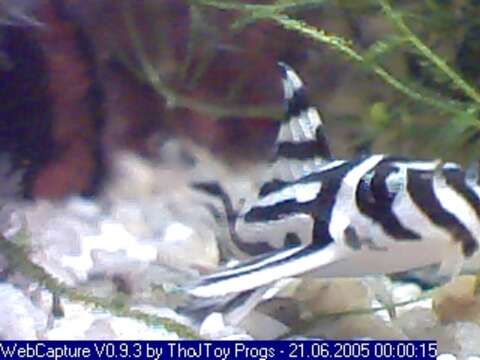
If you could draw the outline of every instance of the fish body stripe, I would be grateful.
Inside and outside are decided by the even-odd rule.
[[[358,185],[355,195],[357,206],[361,213],[370,218],[381,225],[385,233],[389,235],[394,239],[403,241],[420,240],[420,235],[412,229],[407,228],[402,225],[395,214],[393,213],[392,206],[396,193],[389,191],[386,184],[386,179],[393,173],[399,170],[387,162],[383,162],[371,171],[372,175],[369,181],[362,179]]]
[[[279,191],[285,187],[289,185],[289,183],[285,181],[277,180],[279,179],[274,179],[271,181],[267,182],[263,184],[259,191],[259,196],[260,198],[268,195],[275,192]]]
[[[295,182],[274,182],[276,190],[268,192],[266,196],[271,196],[284,190],[288,187],[306,185],[314,182],[318,182],[322,184],[318,194],[315,194],[315,198],[310,201],[306,202],[300,204],[294,200],[283,200],[269,206],[253,206],[244,216],[245,222],[257,222],[279,220],[284,216],[295,213],[306,213],[315,218],[319,218],[328,221],[329,215],[335,199],[336,193],[341,185],[342,179],[356,164],[356,162],[346,162],[337,167],[329,168],[324,171],[311,174],[300,180]]]
[[[347,163],[349,161],[341,160],[333,160],[323,164],[323,166],[319,166],[316,170],[309,174],[295,181],[288,181],[276,179],[277,178],[265,182],[261,187],[259,191],[259,198],[266,196],[274,192],[280,191],[286,187],[296,183],[300,184],[305,183],[321,180],[319,177],[319,174],[324,173],[328,170],[333,170],[331,169],[337,168]]]
[[[480,218],[480,199],[478,193],[471,188],[472,184],[468,184],[466,180],[466,174],[462,171],[445,171],[445,176],[448,184],[464,198],[470,205],[474,210],[478,218]]]
[[[358,216],[359,212],[355,202],[355,193],[361,179],[376,166],[386,156],[382,155],[372,155],[357,162],[345,175],[335,195],[334,204],[329,219],[329,230],[336,241],[340,243],[343,242],[346,227],[353,225],[352,222],[355,219],[362,219]]]
[[[327,143],[321,140],[324,136],[322,127],[318,127],[315,131],[316,137],[315,139],[301,142],[290,142],[284,141],[277,144],[278,148],[276,157],[281,157],[289,159],[304,160],[313,159],[317,156],[320,156],[324,158],[330,158],[330,152],[329,147]]]
[[[310,107],[308,99],[306,95],[304,87],[299,88],[294,90],[292,96],[286,99],[287,103],[286,120],[288,121],[292,117],[296,116],[300,116],[302,112]]]
[[[289,159],[304,160],[315,158],[316,154],[320,153],[324,154],[328,148],[326,144],[317,142],[316,140],[312,140],[299,143],[291,142],[282,142],[278,144],[277,156],[287,158]]]
[[[471,256],[478,246],[476,241],[473,236],[461,221],[453,214],[444,208],[435,194],[433,184],[433,176],[432,172],[410,169],[407,173],[407,189],[412,199],[421,211],[436,225],[443,228],[451,234],[454,240],[461,242],[464,255]]]
[[[267,206],[257,206],[253,208],[245,214],[244,219],[247,223],[272,221],[277,220],[281,220],[282,218],[292,214],[303,213],[307,213],[311,211],[310,209],[313,202],[311,202],[300,204],[292,199],[288,199],[275,204]]]

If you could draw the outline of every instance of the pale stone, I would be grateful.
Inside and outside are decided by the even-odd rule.
[[[456,321],[471,321],[480,324],[480,297],[476,294],[477,280],[475,276],[471,275],[465,275],[457,278],[436,290],[433,297],[433,308],[442,323],[448,323]]]
[[[27,296],[21,291],[10,284],[4,283],[0,283],[0,307],[1,311],[0,320],[0,338],[3,340],[32,340],[39,339],[46,330],[48,317],[39,307],[35,306]]]

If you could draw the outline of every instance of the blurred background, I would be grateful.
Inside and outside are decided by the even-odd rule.
[[[336,154],[343,158],[370,151],[466,162],[476,158],[479,141],[478,110],[480,106],[416,48],[381,8],[378,1],[357,0],[317,1],[277,1],[275,6],[284,13],[341,38],[364,59],[358,62],[344,56],[333,46],[310,39],[293,30],[288,30],[269,18],[271,1],[252,2],[253,10],[243,7],[247,2],[225,2],[169,0],[1,0],[0,6],[0,147],[6,175],[21,171],[12,190],[26,197],[58,198],[70,194],[96,195],[108,177],[112,154],[121,149],[129,149],[148,158],[156,155],[160,145],[171,137],[188,138],[235,166],[236,162],[261,160],[270,157],[278,121],[282,116],[280,78],[276,61],[285,61],[299,72],[306,83],[311,99],[320,109]],[[474,89],[480,85],[480,31],[480,6],[477,0],[430,0],[426,1],[394,1],[391,5],[418,37]],[[379,66],[407,86],[403,95],[378,76]],[[424,99],[416,101],[417,91]]]

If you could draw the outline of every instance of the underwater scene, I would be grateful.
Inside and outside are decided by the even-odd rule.
[[[194,340],[281,340],[294,339],[437,340],[439,359],[480,359],[480,1],[474,0],[54,0],[0,0],[0,276],[0,339],[5,340]]]

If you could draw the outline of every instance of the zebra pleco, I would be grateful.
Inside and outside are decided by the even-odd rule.
[[[309,104],[302,81],[292,68],[282,63],[283,84],[286,107],[286,117],[279,129],[276,155],[272,165],[272,177],[265,181],[254,203],[246,204],[235,220],[234,229],[238,242],[245,244],[266,243],[271,250],[247,261],[205,277],[186,289],[197,297],[209,297],[250,290],[287,277],[310,275],[321,277],[353,277],[371,274],[385,274],[413,269],[438,263],[452,272],[458,271],[464,258],[470,257],[477,251],[480,234],[480,192],[476,167],[465,171],[457,164],[438,161],[420,161],[380,154],[372,155],[353,160],[337,160],[331,153],[321,118],[316,108]]]

